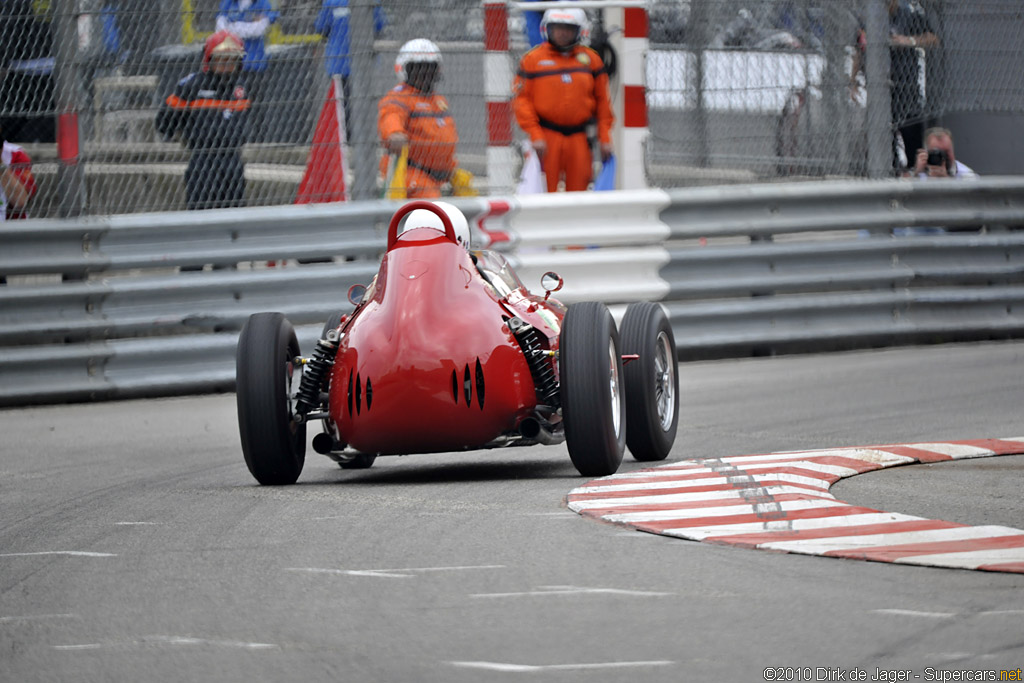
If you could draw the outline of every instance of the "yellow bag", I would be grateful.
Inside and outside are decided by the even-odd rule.
[[[402,148],[401,154],[396,158],[393,154],[390,158],[387,178],[386,178],[384,199],[393,200],[405,200],[407,197],[406,180],[408,156],[408,147],[407,145]]]
[[[464,168],[456,168],[452,174],[450,182],[453,196],[472,197],[480,194],[473,186],[474,175]]]

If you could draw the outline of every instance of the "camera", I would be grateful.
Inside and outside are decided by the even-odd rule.
[[[938,166],[947,167],[948,163],[948,157],[946,151],[941,149],[928,149],[927,164],[929,166]]]

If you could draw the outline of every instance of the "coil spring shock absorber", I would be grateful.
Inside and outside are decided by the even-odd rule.
[[[552,365],[547,359],[549,352],[545,351],[541,343],[541,333],[536,328],[519,318],[509,318],[508,323],[509,327],[522,349],[531,372],[538,398],[543,404],[557,408],[560,404],[559,397],[559,389]]]
[[[320,393],[326,387],[329,370],[333,365],[338,349],[340,336],[337,330],[333,329],[328,331],[324,338],[318,340],[310,358],[306,361],[296,399],[296,416],[304,417],[312,408],[320,403]]]

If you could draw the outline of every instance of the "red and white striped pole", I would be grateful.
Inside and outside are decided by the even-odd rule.
[[[645,77],[645,60],[648,47],[648,14],[646,8],[624,7],[623,12],[623,35],[619,61],[622,86],[622,123],[620,137],[615,146],[619,162],[617,169],[619,175],[617,187],[624,189],[638,189],[647,187],[644,152],[648,130]]]
[[[508,15],[507,0],[484,1],[484,90],[487,113],[488,143],[486,153],[486,164],[490,194],[509,193],[514,191],[516,183],[513,170],[517,165],[516,151],[513,146],[513,110],[511,101],[514,72],[512,66],[512,57],[509,50]]]

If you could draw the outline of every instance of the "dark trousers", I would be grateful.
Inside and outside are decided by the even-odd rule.
[[[235,207],[245,206],[245,189],[244,166],[240,151],[222,151],[214,152],[194,151],[185,172],[186,208],[190,210]]]

